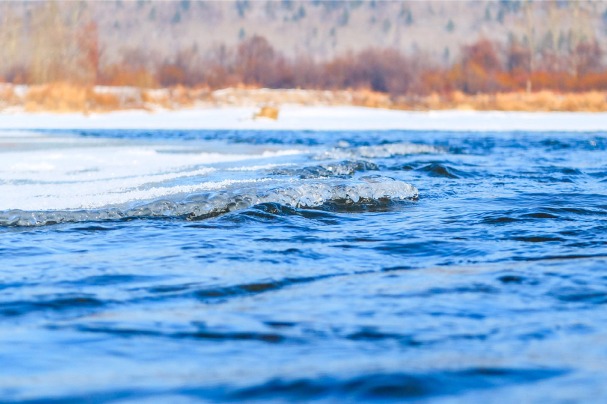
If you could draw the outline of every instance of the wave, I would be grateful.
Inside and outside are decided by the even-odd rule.
[[[402,155],[428,154],[441,153],[444,151],[437,147],[429,145],[405,143],[396,143],[392,144],[388,144],[369,146],[361,146],[352,148],[342,147],[338,147],[320,154],[315,159],[348,159],[381,158],[387,158]]]
[[[419,195],[417,188],[405,182],[382,176],[368,176],[353,180],[336,180],[298,183],[260,189],[259,185],[218,192],[190,193],[180,200],[161,199],[133,206],[118,206],[86,210],[25,211],[16,209],[0,212],[0,226],[38,226],[65,223],[130,219],[135,218],[182,218],[188,220],[199,220],[265,203],[274,203],[295,208],[320,208],[324,207],[334,210],[349,210],[387,202],[417,199]]]
[[[438,370],[422,373],[388,372],[378,372],[339,378],[324,376],[297,379],[279,378],[270,380],[262,384],[226,391],[228,398],[232,400],[272,400],[278,398],[287,398],[287,401],[310,401],[339,398],[337,401],[353,401],[376,400],[382,401],[427,399],[431,397],[460,394],[467,392],[536,382],[561,376],[568,373],[567,369],[551,368],[526,368],[473,367],[454,370]]]
[[[441,162],[433,162],[418,169],[418,171],[424,172],[428,174],[429,176],[434,177],[454,179],[458,179],[471,176],[469,174],[462,171],[454,168],[448,165]]]
[[[326,177],[347,176],[351,176],[357,172],[372,171],[378,171],[379,169],[378,165],[372,162],[361,160],[353,161],[347,160],[337,163],[325,164],[300,168],[280,168],[273,171],[272,174],[277,175],[284,175],[297,176],[302,179]]]

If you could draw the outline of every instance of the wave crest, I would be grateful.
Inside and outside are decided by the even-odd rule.
[[[354,148],[343,148],[339,147],[322,153],[315,158],[319,159],[354,159],[377,158],[388,158],[401,155],[430,154],[444,152],[439,148],[429,145],[406,143],[395,143],[370,146],[362,146]]]
[[[343,176],[349,176],[353,175],[357,172],[370,171],[376,171],[380,169],[375,163],[363,160],[356,160],[354,161],[346,160],[341,162],[293,169],[285,168],[278,169],[273,171],[272,174],[277,175],[284,175],[297,176],[302,179]]]
[[[367,204],[415,199],[420,195],[417,188],[405,182],[382,176],[368,176],[353,180],[310,182],[265,189],[254,188],[214,193],[203,193],[191,194],[180,200],[158,200],[137,206],[115,207],[87,210],[28,211],[14,210],[0,212],[0,226],[37,226],[66,223],[93,221],[120,220],[134,218],[148,218],[152,217],[163,218],[182,218],[190,220],[198,220],[265,203],[275,203],[295,208],[320,208],[324,205],[341,206],[350,208]]]

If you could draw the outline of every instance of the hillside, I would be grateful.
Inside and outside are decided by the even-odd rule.
[[[269,1],[140,1],[75,2],[61,1],[0,3],[0,81],[14,85],[42,86],[58,84],[79,87],[70,97],[97,104],[94,86],[130,87],[144,89],[177,88],[210,91],[223,88],[260,88],[374,92],[389,96],[388,105],[425,108],[436,103],[423,97],[439,96],[441,106],[452,104],[453,94],[485,95],[545,92],[560,94],[589,93],[593,106],[582,109],[603,110],[603,96],[595,93],[607,90],[607,66],[603,44],[607,42],[607,2],[549,1]],[[487,108],[491,105],[520,104],[517,96],[505,102],[472,102],[478,108]],[[547,103],[545,109],[580,109],[576,100],[575,106]],[[123,105],[107,99],[100,104]]]
[[[47,3],[27,2],[6,2],[0,4],[0,15],[3,22],[0,31],[2,60],[27,59],[28,37],[17,34],[23,31],[27,34],[44,20],[55,19],[47,24],[49,30],[65,29],[78,20],[88,18],[95,22],[98,30],[101,64],[117,63],[128,57],[171,62],[180,51],[190,50],[203,56],[216,51],[221,45],[232,46],[255,35],[266,37],[278,51],[290,56],[305,54],[320,59],[327,59],[350,50],[354,51],[369,47],[392,47],[406,54],[420,53],[441,63],[450,64],[458,57],[462,45],[484,38],[504,43],[511,41],[527,43],[538,51],[548,48],[564,52],[585,38],[596,38],[599,42],[607,40],[607,2],[595,1],[368,1],[253,1],[249,0],[227,1],[120,1],[56,2],[59,18],[52,17]]]
[[[537,48],[550,47],[565,49],[581,38],[596,37],[600,40],[606,40],[606,22],[602,17],[607,11],[607,2],[555,1],[532,2],[528,7],[523,1],[315,1],[229,1],[200,2],[185,0],[174,2],[96,2],[91,4],[93,17],[99,22],[102,45],[111,53],[120,51],[118,46],[145,50],[167,57],[173,56],[175,50],[194,47],[203,52],[223,43],[229,46],[254,35],[265,36],[280,51],[289,55],[305,53],[318,58],[328,58],[349,50],[358,50],[369,47],[393,47],[405,53],[422,51],[436,59],[451,62],[458,54],[461,46],[482,37],[502,42],[513,38],[523,42],[529,37]]]

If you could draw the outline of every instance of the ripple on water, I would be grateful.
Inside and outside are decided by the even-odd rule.
[[[92,203],[99,208],[20,210],[1,211],[0,354],[0,396],[9,401],[209,400],[214,401],[434,401],[553,401],[587,392],[588,401],[605,401],[607,314],[607,236],[604,156],[607,138],[595,133],[492,133],[383,131],[371,132],[233,131],[107,131],[77,135],[98,138],[94,155],[106,165],[68,153],[65,162],[82,161],[60,172],[40,172],[36,178],[16,166],[0,183],[43,200],[74,180],[97,178],[84,197],[94,199],[98,193],[116,204]],[[127,162],[102,149],[106,137],[115,137],[139,158],[173,164],[171,170],[158,163],[142,182],[127,164],[110,185],[102,180],[105,166]],[[219,153],[243,152],[235,161],[220,157],[215,164],[203,159],[221,142]],[[73,206],[79,206],[82,188],[69,188]],[[5,174],[8,157],[20,164],[22,157],[2,152]],[[18,193],[5,192],[0,196],[7,206]],[[30,169],[48,168],[32,157]],[[124,192],[152,197],[128,199]]]
[[[473,368],[456,371],[440,371],[425,373],[375,373],[340,379],[329,377],[321,377],[313,379],[297,379],[293,380],[277,379],[258,386],[245,387],[228,395],[230,399],[271,399],[279,397],[294,400],[311,400],[321,398],[341,397],[351,400],[378,399],[402,399],[427,398],[473,390],[493,388],[515,384],[533,383],[542,380],[560,376],[568,372],[562,369],[534,369]]]
[[[443,163],[437,162],[433,162],[418,169],[418,171],[425,172],[430,176],[442,178],[457,179],[468,177],[470,176],[460,170],[450,167]]]
[[[0,310],[0,314],[6,317],[22,316],[33,313],[47,311],[75,311],[100,308],[110,303],[85,294],[78,296],[58,296],[45,299],[39,298],[35,300],[7,301],[3,301]]]

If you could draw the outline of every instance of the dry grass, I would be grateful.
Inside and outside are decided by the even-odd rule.
[[[271,106],[264,106],[259,109],[259,111],[254,114],[253,118],[255,119],[264,118],[273,120],[277,120],[278,118],[279,113],[279,109],[275,107]]]
[[[61,83],[47,85],[35,86],[30,87],[25,97],[24,104],[25,111],[34,112],[47,111],[60,113],[78,111],[87,112],[89,103],[90,93],[90,89],[85,87],[79,87]]]
[[[353,105],[354,92],[348,91],[303,90],[299,89],[270,89],[236,88],[228,88],[207,93],[207,99],[213,106],[236,106],[257,107],[260,105],[307,105],[311,106],[332,105]]]
[[[388,94],[369,91],[367,90],[360,91],[353,92],[353,104],[359,106],[374,108],[392,108],[395,106],[393,102]]]
[[[43,112],[66,113],[76,112],[89,113],[108,112],[129,109],[140,109],[149,110],[157,108],[174,109],[192,106],[199,91],[179,87],[165,90],[147,90],[131,87],[85,87],[62,83],[30,86],[21,104],[27,112]]]
[[[607,111],[607,94],[599,91],[590,92],[561,94],[549,91],[541,91],[532,93],[517,92],[509,93],[467,95],[460,92],[443,95],[434,94],[412,100],[400,99],[395,101],[394,108],[405,109],[432,110],[456,109],[463,110],[470,110],[525,111],[529,112],[548,111],[591,112],[602,112]]]
[[[187,108],[195,106],[240,106],[257,107],[261,105],[279,106],[284,105],[352,105],[376,108],[384,108],[410,110],[443,110],[448,109],[475,110],[524,111],[569,111],[602,112],[607,111],[607,94],[599,91],[561,94],[549,91],[529,93],[519,92],[469,95],[459,92],[421,96],[392,97],[388,94],[362,90],[339,91],[303,90],[273,90],[267,89],[233,88],[215,91],[182,87],[153,90],[130,87],[85,87],[62,83],[30,86],[24,97],[19,97],[10,85],[0,85],[0,109],[16,106],[31,112],[54,112],[58,113],[79,112],[83,113],[104,112],[129,109],[142,109],[146,110]],[[261,110],[262,117],[266,113],[273,115],[268,111]]]
[[[14,106],[19,105],[20,101],[13,89],[12,86],[6,85],[2,85],[0,88],[0,109],[2,109]]]
[[[30,87],[25,96],[23,103],[24,109],[29,112],[50,112],[61,113],[80,112],[84,113],[97,112],[106,112],[121,109],[122,106],[117,96],[110,93],[96,93],[92,87],[84,87],[61,83],[35,86]]]

